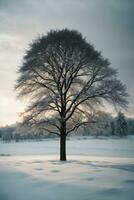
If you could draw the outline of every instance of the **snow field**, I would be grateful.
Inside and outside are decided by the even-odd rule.
[[[110,139],[109,140],[103,139],[102,140],[96,139],[77,139],[68,140],[68,162],[60,162],[58,153],[59,147],[59,141],[54,141],[48,140],[41,142],[28,142],[0,144],[0,151],[2,156],[0,158],[0,200],[74,200],[127,200],[133,200],[134,198],[134,140],[131,138],[118,140]],[[6,154],[10,154],[10,156],[6,156]],[[117,151],[116,157],[114,156]]]

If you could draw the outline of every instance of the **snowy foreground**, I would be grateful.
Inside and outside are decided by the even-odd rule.
[[[59,152],[59,140],[47,140],[40,142],[34,142],[4,143],[0,142],[0,200],[121,200],[134,200],[134,137],[130,137],[126,139],[108,139],[74,138],[67,141],[68,162],[60,162],[58,154]]]

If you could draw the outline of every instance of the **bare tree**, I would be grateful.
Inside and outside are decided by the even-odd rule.
[[[111,68],[108,60],[103,58],[100,52],[96,51],[93,46],[86,41],[79,32],[65,29],[63,30],[51,31],[45,36],[40,37],[34,40],[25,54],[23,63],[19,70],[20,77],[18,78],[16,86],[20,97],[28,97],[30,101],[30,105],[26,110],[24,114],[24,123],[27,123],[31,127],[39,128],[56,135],[60,136],[60,160],[66,160],[66,136],[77,128],[90,122],[92,122],[92,111],[98,106],[102,105],[103,101],[105,100],[111,103],[124,107],[127,105],[126,97],[127,95],[125,86],[117,79],[117,74],[116,70]]]
[[[128,127],[126,119],[123,113],[121,112],[119,112],[117,117],[116,120],[116,129],[117,133],[115,133],[121,137],[126,136],[128,133]]]

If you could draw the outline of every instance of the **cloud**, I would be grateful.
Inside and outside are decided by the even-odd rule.
[[[134,89],[133,83],[134,65],[133,67],[134,59],[134,39],[133,41],[134,29],[133,23],[134,15],[134,1],[130,0],[83,0],[32,0],[18,1],[20,0],[0,0],[0,53],[1,51],[0,60],[0,89],[1,93],[0,96],[11,99],[8,105],[15,106],[15,94],[13,91],[14,84],[17,77],[16,71],[22,60],[25,50],[30,42],[39,34],[44,34],[51,29],[59,29],[64,28],[77,29],[86,37],[88,41],[94,45],[97,50],[101,50],[104,56],[109,58],[113,67],[117,68],[119,72],[119,76],[123,82],[127,84],[129,93],[132,94]],[[3,110],[3,106],[0,102],[0,109],[3,113],[9,115],[5,105],[5,110]],[[133,95],[130,99],[131,104],[131,108],[133,107],[134,97]],[[0,120],[3,121],[2,116],[0,116]]]

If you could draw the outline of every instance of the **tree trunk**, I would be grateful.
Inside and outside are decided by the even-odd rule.
[[[66,123],[62,123],[61,125],[60,138],[60,160],[62,161],[66,161]]]
[[[66,161],[66,136],[61,136],[60,139],[60,160],[62,161]]]

